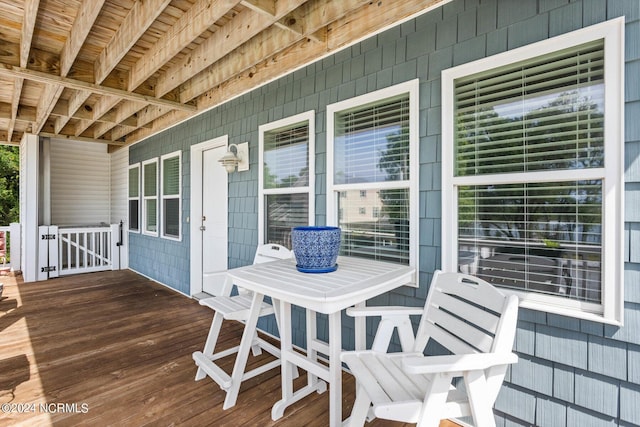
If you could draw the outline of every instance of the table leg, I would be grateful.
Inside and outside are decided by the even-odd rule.
[[[292,338],[291,311],[291,304],[284,301],[279,301],[280,307],[279,313],[280,321],[280,330],[281,352],[280,356],[281,360],[281,379],[282,399],[274,404],[272,411],[272,418],[274,421],[282,417],[286,408],[293,396],[293,380],[292,369],[289,365],[288,354],[293,351]]]
[[[342,417],[342,371],[341,367],[340,354],[342,350],[341,333],[341,311],[329,314],[329,385],[330,389],[329,396],[330,401],[329,418],[329,423],[331,427],[336,427],[341,425]]]
[[[307,348],[307,357],[316,364],[318,360],[318,353],[315,347],[314,343],[317,338],[317,319],[316,312],[312,310],[306,308],[306,326]],[[307,383],[309,387],[317,386],[319,380],[317,376],[310,372],[307,372]]]
[[[274,421],[282,417],[286,408],[292,404],[315,392],[321,393],[326,390],[326,384],[318,378],[318,374],[328,380],[327,368],[317,362],[317,350],[313,348],[312,342],[316,339],[317,333],[314,328],[314,332],[308,334],[308,353],[306,357],[293,350],[291,320],[291,303],[280,301],[280,323],[281,357],[282,399],[275,403],[272,409],[272,417]],[[293,390],[294,364],[306,370],[309,379],[307,385],[295,391]],[[339,367],[340,363],[338,350],[337,362]],[[315,319],[315,312],[311,312],[314,319]],[[315,320],[310,323],[315,326]],[[340,375],[342,370],[338,369]]]
[[[355,350],[366,350],[366,316],[356,316],[354,320],[355,342]],[[356,308],[362,308],[366,306],[366,302],[362,302],[355,305]]]

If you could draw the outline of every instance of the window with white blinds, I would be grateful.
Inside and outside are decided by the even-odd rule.
[[[143,174],[143,184],[142,188],[143,192],[143,233],[157,236],[158,231],[157,227],[158,223],[158,161],[157,158],[143,162],[142,166]]]
[[[259,132],[260,142],[259,200],[260,230],[261,243],[277,243],[291,248],[290,234],[293,227],[312,224],[313,211],[314,153],[314,112],[311,111],[260,126]]]
[[[162,169],[161,173],[162,191],[162,237],[176,239],[180,239],[181,235],[181,152],[179,151],[162,156],[161,161]]]
[[[568,169],[603,168],[604,153],[604,40],[599,40],[578,47],[546,55],[496,71],[459,79],[455,83],[456,135],[456,175],[469,175]]]
[[[340,227],[343,235],[341,254],[414,265],[417,254],[417,243],[414,238],[417,227],[417,216],[414,211],[417,201],[417,81],[413,81],[328,106],[329,139],[328,192],[329,221]]]
[[[139,220],[140,214],[140,164],[129,166],[128,173],[128,217],[129,219],[128,230],[134,232],[139,232],[140,230]]]
[[[560,38],[556,44],[552,39],[529,50],[532,56],[521,55],[524,50],[498,55],[494,61],[487,60],[454,68],[443,73],[443,101],[443,143],[448,151],[443,168],[444,195],[443,230],[454,239],[443,239],[444,267],[477,275],[494,284],[519,294],[527,305],[564,314],[587,313],[615,320],[620,316],[621,287],[620,260],[611,255],[621,256],[621,174],[621,123],[614,111],[620,111],[622,102],[615,70],[619,70],[621,58],[606,51],[606,36],[595,37]],[[521,59],[509,64],[510,54]],[[614,279],[607,283],[606,272]],[[583,30],[576,34],[589,34]]]

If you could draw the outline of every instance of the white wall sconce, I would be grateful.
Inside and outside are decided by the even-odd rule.
[[[236,167],[238,171],[245,171],[249,170],[249,153],[248,142],[237,144],[230,144],[228,147],[228,151],[218,160],[223,166],[229,174],[235,171]],[[236,154],[231,150],[235,146]]]

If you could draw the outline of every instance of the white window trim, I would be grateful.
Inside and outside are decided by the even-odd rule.
[[[604,323],[622,325],[624,312],[624,292],[623,288],[624,266],[624,217],[624,18],[617,18],[612,20],[449,69],[442,72],[442,139],[443,153],[442,176],[443,187],[442,196],[442,266],[445,271],[457,271],[457,205],[455,186],[469,184],[468,179],[453,176],[454,154],[454,80],[461,77],[500,67],[604,38],[605,68],[605,98],[604,102],[605,120],[605,173],[597,176],[603,179],[603,217],[602,304],[586,304],[564,298],[531,293],[510,291],[520,297],[522,307]],[[539,181],[557,181],[565,178],[576,180],[576,170],[549,173],[539,172]],[[506,175],[499,177],[504,183],[518,181],[517,175]],[[480,186],[489,177],[473,176],[472,183]],[[599,173],[593,170],[580,171],[580,178]]]
[[[134,233],[139,234],[141,231],[141,193],[141,187],[142,169],[140,163],[136,163],[129,166],[127,172],[127,214],[130,218],[129,201],[134,200],[138,200],[137,218],[138,216],[138,229],[130,229],[128,219],[127,220],[127,229],[130,233]],[[137,168],[138,170],[138,197],[129,197],[129,178],[130,170]]]
[[[336,226],[338,222],[338,198],[341,191],[356,190],[376,190],[390,188],[404,187],[409,189],[410,204],[409,213],[409,266],[418,267],[419,241],[418,237],[419,219],[419,120],[419,78],[406,82],[332,104],[327,106],[327,185],[326,210],[327,225]],[[409,94],[409,113],[410,121],[409,138],[410,180],[404,181],[346,184],[334,184],[334,142],[335,114],[342,111],[373,103],[403,94]]]
[[[315,114],[315,110],[311,110],[296,115],[285,118],[259,126],[259,155],[258,188],[259,192],[258,199],[258,210],[259,214],[258,223],[258,245],[264,244],[265,222],[265,196],[277,194],[297,194],[308,193],[309,198],[308,205],[308,221],[309,225],[315,224]],[[272,130],[295,125],[304,122],[308,122],[309,142],[309,181],[307,186],[303,187],[290,187],[284,188],[264,189],[264,134]]]
[[[141,200],[142,204],[141,211],[142,214],[141,229],[142,234],[152,236],[158,236],[158,231],[160,227],[159,200],[158,194],[159,190],[158,180],[159,178],[159,171],[158,158],[154,158],[142,162],[141,175]],[[145,165],[153,163],[156,163],[156,196],[145,196],[144,192],[145,172]],[[155,198],[156,206],[156,230],[155,232],[147,230],[147,206],[146,200],[150,200]]]
[[[170,240],[181,241],[182,235],[182,151],[178,150],[161,156],[160,163],[161,168],[160,175],[160,182],[161,186],[160,191],[160,199],[161,199],[159,215],[162,220],[161,225],[161,237]],[[177,195],[164,196],[164,159],[178,157],[179,167],[178,187],[179,191]],[[165,199],[174,199],[177,198],[179,203],[178,222],[179,227],[178,232],[178,237],[166,235],[164,227],[164,215],[163,208]]]

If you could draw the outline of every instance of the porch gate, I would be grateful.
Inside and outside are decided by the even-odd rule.
[[[38,281],[65,275],[120,269],[119,253],[122,242],[121,223],[102,227],[73,227],[39,226],[39,258]]]

